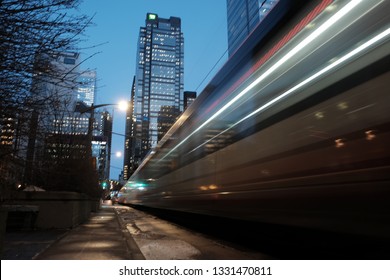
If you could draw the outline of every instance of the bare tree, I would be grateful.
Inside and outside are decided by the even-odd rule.
[[[85,28],[91,24],[91,18],[77,13],[77,9],[80,1],[76,0],[0,0],[0,117],[7,117],[26,112],[31,109],[40,109],[44,106],[58,101],[57,96],[42,94],[43,90],[38,90],[39,85],[47,83],[56,83],[64,87],[71,87],[75,85],[75,75],[69,75],[72,69],[68,72],[58,71],[51,62],[55,56],[62,52],[73,52],[77,50],[77,45]]]
[[[77,84],[77,75],[74,74],[74,70],[78,65],[65,71],[52,62],[62,53],[77,52],[77,46],[81,39],[84,30],[91,25],[91,18],[81,14],[77,10],[80,4],[80,0],[0,0],[0,124],[0,128],[5,125],[13,127],[14,139],[12,150],[8,145],[0,145],[0,183],[3,187],[7,180],[5,173],[9,177],[20,177],[20,174],[9,174],[15,165],[27,166],[26,170],[33,170],[32,162],[31,147],[38,147],[43,154],[46,133],[44,128],[52,125],[44,116],[58,114],[55,118],[59,119],[70,113],[65,92],[72,91]],[[25,149],[24,157],[17,158],[14,153],[21,147]],[[47,85],[51,85],[52,90],[48,90]],[[36,145],[37,138],[41,142]]]

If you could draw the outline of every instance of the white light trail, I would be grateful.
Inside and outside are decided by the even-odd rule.
[[[165,159],[169,155],[189,139],[189,138],[200,130],[240,99],[257,85],[273,73],[282,66],[286,62],[295,56],[299,52],[311,43],[323,33],[336,23],[342,18],[346,15],[358,5],[363,0],[352,0],[332,16],[325,22],[304,39],[285,55],[275,63],[254,81],[232,99],[191,133],[178,144],[167,153],[161,160]]]
[[[212,138],[200,145],[191,151],[192,152],[211,141],[217,137],[225,133],[229,130],[236,126],[247,119],[257,114],[284,98],[293,93],[307,84],[319,77],[325,74],[342,63],[348,60],[357,55],[376,43],[389,36],[390,34],[390,28],[389,28],[374,37],[358,47],[354,49],[337,60],[326,67],[317,72],[303,81],[299,83],[282,94],[264,104],[257,109],[235,123],[228,128],[218,134]]]

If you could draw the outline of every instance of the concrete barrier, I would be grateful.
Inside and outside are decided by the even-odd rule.
[[[90,199],[87,195],[73,192],[53,192],[49,191],[45,192],[21,192],[23,191],[13,193],[11,199],[3,203],[10,206],[14,205],[34,205],[39,208],[34,225],[35,228],[43,229],[58,228],[72,228],[87,220],[89,217],[92,209],[97,207],[93,204],[97,202]],[[7,207],[8,211],[12,211],[12,207]]]
[[[7,230],[20,230],[18,229],[27,230],[34,228],[36,220],[39,210],[39,206],[35,205],[31,205],[23,204],[21,205],[14,204],[10,205],[2,205],[2,209],[6,210],[8,214],[7,213],[6,226]]]

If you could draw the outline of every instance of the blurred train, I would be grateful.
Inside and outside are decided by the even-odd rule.
[[[195,101],[182,115],[157,146],[149,154],[119,193],[120,203],[250,221],[303,227],[373,236],[390,237],[390,24],[390,1],[371,0],[367,1],[286,1],[282,0],[259,25],[236,52],[225,64]]]

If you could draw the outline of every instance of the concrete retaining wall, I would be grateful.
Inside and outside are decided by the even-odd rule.
[[[100,201],[92,200],[86,195],[72,192],[17,192],[12,195],[12,199],[4,202],[5,205],[8,211],[14,211],[11,209],[23,206],[37,206],[38,210],[33,227],[41,229],[60,228],[72,228],[87,220],[92,210],[96,210],[96,206]]]

